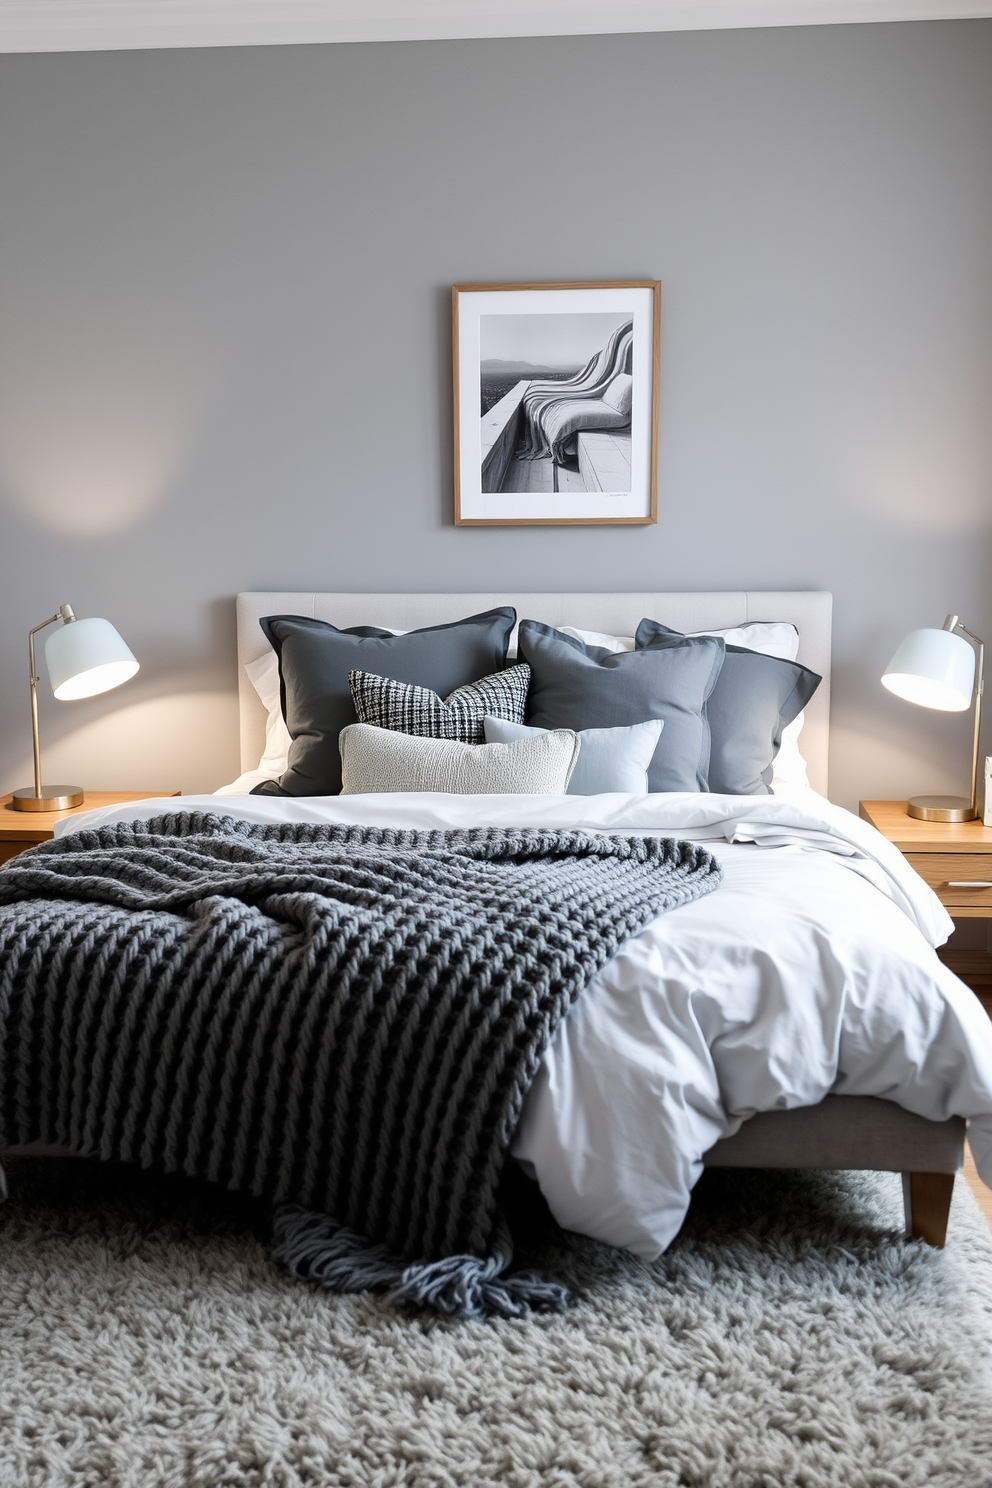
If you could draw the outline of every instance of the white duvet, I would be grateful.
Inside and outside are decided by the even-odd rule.
[[[981,1177],[992,1186],[992,1024],[972,992],[939,962],[933,947],[944,942],[953,925],[935,895],[875,829],[808,790],[788,798],[673,795],[583,797],[388,795],[286,799],[240,796],[182,798],[182,809],[207,809],[255,821],[323,821],[404,827],[533,826],[674,835],[707,842],[724,866],[724,881],[712,895],[659,917],[628,942],[586,989],[550,1045],[525,1106],[512,1151],[536,1178],[556,1218],[565,1226],[654,1258],[679,1231],[705,1151],[756,1112],[814,1104],[829,1092],[886,1097],[927,1118],[968,1117],[970,1143]],[[57,832],[175,811],[175,798],[101,809],[60,823]]]

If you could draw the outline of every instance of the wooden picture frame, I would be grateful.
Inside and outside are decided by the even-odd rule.
[[[454,424],[454,520],[460,526],[533,525],[645,525],[657,522],[661,283],[655,280],[589,282],[455,285],[452,289]]]

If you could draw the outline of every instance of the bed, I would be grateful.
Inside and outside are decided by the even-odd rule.
[[[903,1173],[909,1232],[936,1245],[943,1245],[953,1176],[962,1161],[966,1117],[979,1170],[992,1177],[992,1031],[976,999],[941,964],[931,948],[949,933],[946,913],[897,852],[868,826],[826,802],[831,600],[826,594],[758,592],[659,594],[329,594],[287,592],[240,594],[237,611],[242,767],[250,773],[264,749],[267,715],[245,669],[264,656],[267,644],[257,622],[268,614],[299,615],[345,627],[372,623],[399,632],[440,624],[502,604],[548,625],[630,636],[644,615],[687,633],[773,620],[793,623],[800,633],[798,659],[824,678],[805,710],[801,744],[810,786],[769,796],[422,797],[359,796],[281,801],[244,795],[188,799],[189,809],[217,808],[256,823],[304,820],[401,829],[459,830],[479,825],[688,837],[714,848],[725,870],[724,887],[703,903],[685,905],[621,949],[561,1025],[534,1081],[512,1147],[517,1161],[539,1184],[561,1223],[650,1257],[672,1239],[702,1166],[872,1168]],[[749,970],[733,972],[734,948],[711,973],[727,987],[722,1009],[706,998],[704,961],[724,931],[746,940],[759,905],[787,942],[799,923],[813,925],[799,952],[753,947]],[[142,820],[176,804],[152,802],[95,813],[65,828]],[[666,1066],[667,1051],[678,1045],[682,1066]],[[678,1093],[666,1106],[660,1088]]]

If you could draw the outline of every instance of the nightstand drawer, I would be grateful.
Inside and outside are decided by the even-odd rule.
[[[908,862],[936,892],[945,906],[987,910],[992,916],[992,854],[951,853],[947,854],[907,852],[905,856]]]

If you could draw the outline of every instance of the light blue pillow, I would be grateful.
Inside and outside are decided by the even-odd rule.
[[[653,758],[664,725],[662,720],[652,720],[634,725],[582,730],[578,731],[579,752],[567,789],[567,794],[586,795],[615,792],[641,794],[648,793],[648,768]],[[486,716],[483,722],[486,743],[508,743],[532,735],[544,733],[543,729]]]

